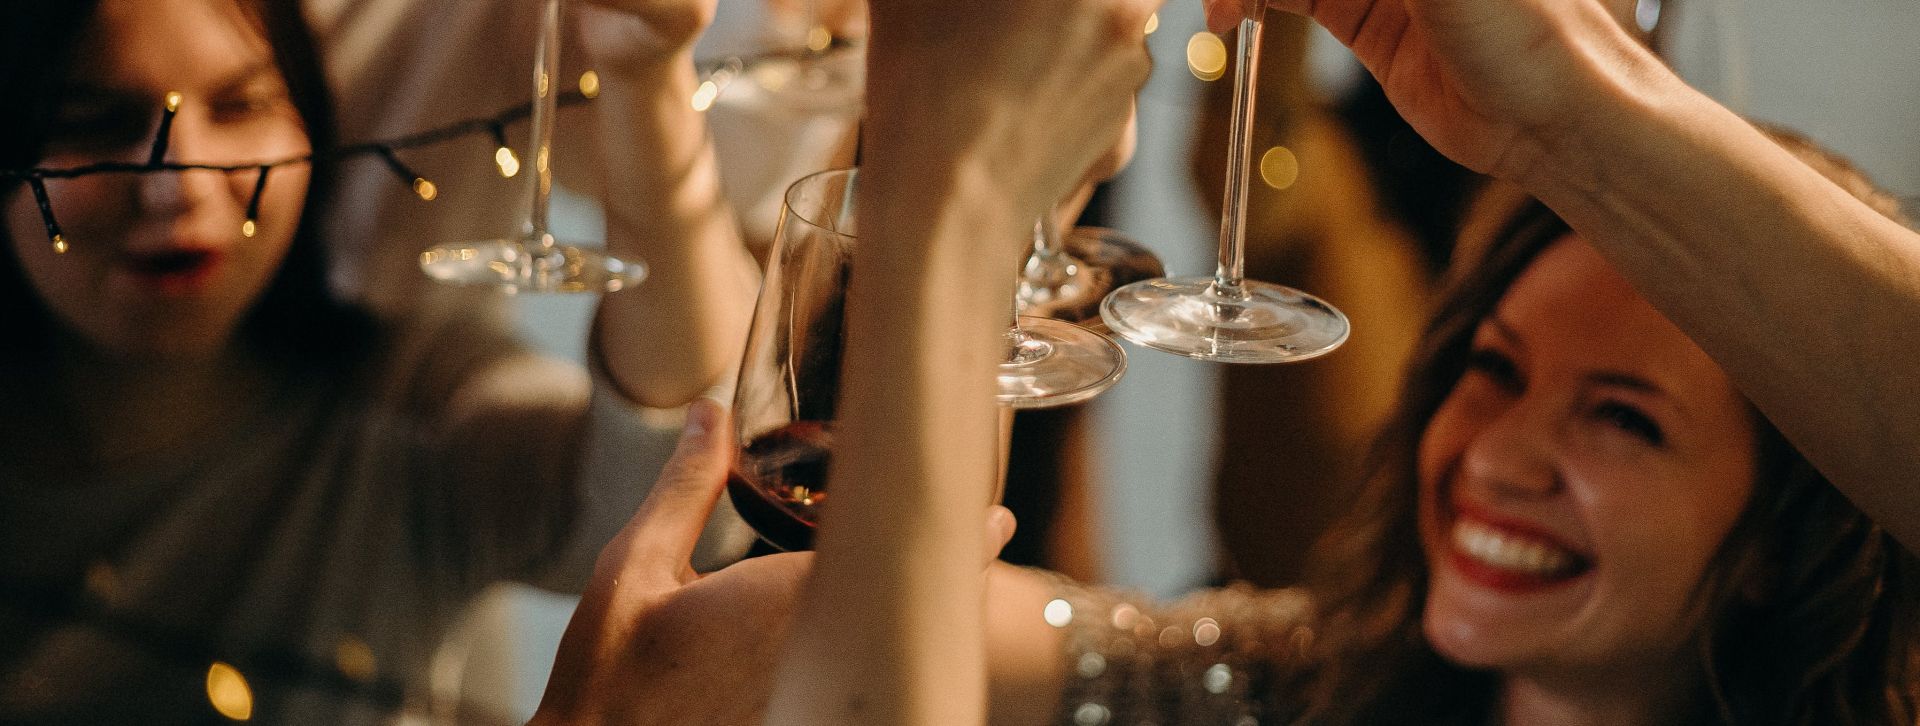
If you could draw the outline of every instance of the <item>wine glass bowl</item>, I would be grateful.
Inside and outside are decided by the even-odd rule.
[[[1059,252],[1052,261],[1041,261],[1039,253],[1029,259],[1020,287],[1019,309],[1020,315],[1047,317],[1099,330],[1106,328],[1100,312],[1101,303],[1113,289],[1165,275],[1164,266],[1154,253],[1136,240],[1116,230],[1101,227],[1079,226],[1061,236]],[[1061,276],[1050,269],[1069,265],[1072,270]]]
[[[854,239],[853,200],[858,177],[854,169],[819,172],[796,181],[787,191],[749,331],[734,397],[734,417],[739,450],[728,482],[729,497],[740,514],[770,546],[789,551],[808,549],[820,507],[828,498],[826,475],[844,342],[845,287],[850,274]]]

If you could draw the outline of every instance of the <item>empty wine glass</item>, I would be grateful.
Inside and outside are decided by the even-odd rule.
[[[1112,331],[1137,344],[1202,360],[1238,363],[1271,363],[1307,360],[1333,351],[1349,337],[1348,319],[1331,305],[1309,294],[1286,287],[1244,279],[1244,245],[1254,91],[1257,74],[1257,50],[1263,24],[1257,12],[1240,23],[1226,189],[1219,262],[1213,277],[1177,277],[1143,281],[1117,289],[1102,302],[1101,315]]]
[[[999,367],[997,401],[1013,409],[1051,408],[1085,401],[1114,386],[1125,372],[1126,362],[1125,351],[1107,337],[1079,325],[1051,318],[1019,315],[1026,280],[1034,268],[1030,258],[1021,268],[1008,329],[1006,354]],[[1086,283],[1086,273],[1058,256],[1049,262],[1073,268],[1049,279],[1058,280],[1062,287]],[[1053,233],[1051,215],[1044,215],[1035,225],[1036,246],[1046,246],[1046,238]]]
[[[1159,258],[1144,246],[1122,233],[1108,228],[1081,226],[1062,232],[1054,221],[1056,214],[1036,229],[1034,249],[1023,268],[1018,290],[1018,310],[1019,314],[1052,318],[1096,329],[1105,329],[1099,310],[1102,300],[1114,289],[1139,281],[1164,276],[1164,268]]]
[[[550,198],[552,189],[551,148],[555,122],[562,0],[547,0],[541,18],[533,82],[534,100],[530,121],[533,144],[533,173],[528,176],[532,209],[526,230],[520,237],[443,245],[422,252],[420,262],[423,271],[434,280],[449,284],[499,287],[509,292],[612,292],[637,284],[647,273],[643,263],[622,260],[594,249],[558,243],[549,230]]]

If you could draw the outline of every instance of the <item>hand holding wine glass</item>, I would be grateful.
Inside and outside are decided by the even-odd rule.
[[[1348,45],[1381,84],[1402,116],[1440,152],[1477,171],[1518,180],[1535,170],[1547,148],[1577,136],[1573,127],[1594,122],[1595,99],[1618,96],[1653,69],[1665,67],[1626,31],[1602,3],[1509,0],[1204,0],[1210,26],[1221,31],[1258,10],[1259,5],[1311,17]]]

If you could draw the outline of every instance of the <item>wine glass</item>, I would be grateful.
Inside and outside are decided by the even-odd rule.
[[[1238,363],[1271,363],[1307,360],[1329,353],[1345,342],[1351,329],[1347,318],[1324,300],[1294,289],[1244,278],[1244,243],[1253,103],[1262,22],[1257,11],[1240,22],[1226,189],[1219,261],[1214,276],[1162,278],[1134,283],[1114,291],[1102,302],[1101,315],[1112,331],[1137,344],[1202,360]]]
[[[1047,317],[1019,315],[1026,283],[1036,267],[1029,258],[1021,267],[1007,333],[1007,350],[997,372],[997,401],[1013,409],[1049,408],[1083,402],[1114,386],[1124,373],[1127,364],[1124,350],[1106,336],[1073,323]],[[1061,289],[1088,283],[1086,272],[1060,255],[1043,263],[1063,266],[1058,275],[1046,275],[1046,281],[1057,282]],[[1050,213],[1035,223],[1036,248],[1048,246],[1047,238],[1054,233]]]
[[[739,452],[729,477],[728,492],[736,510],[769,545],[790,551],[809,548],[819,508],[829,497],[826,480],[844,343],[845,296],[856,238],[853,209],[858,170],[840,168],[801,178],[788,189],[750,326],[735,393],[734,412]],[[1013,408],[1034,408],[1082,401],[1113,385],[1125,369],[1125,353],[1109,339],[1078,326],[1040,318],[1023,318],[1009,328],[1007,360],[1000,369],[1000,402]]]
[[[781,550],[794,551],[810,548],[819,506],[825,502],[829,451],[844,345],[845,288],[850,275],[855,235],[853,202],[858,175],[854,169],[819,172],[796,181],[787,189],[748,335],[733,406],[739,452],[727,483],[730,498],[739,514],[769,544]]]
[[[1036,230],[1034,251],[1028,258],[1019,283],[1018,313],[1052,318],[1099,330],[1106,329],[1098,311],[1102,300],[1114,289],[1139,281],[1164,276],[1164,268],[1158,257],[1143,245],[1116,230],[1098,227],[1075,227],[1063,233],[1053,221],[1059,217],[1053,215]]]
[[[528,176],[532,209],[526,230],[520,237],[440,245],[421,253],[420,263],[424,272],[435,281],[449,284],[497,287],[509,292],[613,292],[639,283],[647,272],[643,263],[623,260],[593,249],[557,242],[549,230],[550,199],[552,188],[551,149],[555,123],[562,0],[547,0],[542,14],[533,81],[534,100],[530,120],[533,148],[533,173]]]

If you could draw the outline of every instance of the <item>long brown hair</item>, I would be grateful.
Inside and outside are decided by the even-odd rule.
[[[244,342],[277,359],[305,364],[349,361],[366,352],[375,331],[370,317],[336,298],[327,283],[327,253],[317,233],[320,211],[334,185],[335,165],[321,153],[314,162],[300,225],[281,267],[242,322],[239,334]],[[0,168],[28,167],[38,163],[53,129],[53,119],[79,55],[87,49],[79,47],[98,10],[100,0],[3,0],[0,9],[0,94],[13,108],[0,116]],[[232,0],[265,36],[313,148],[320,152],[337,146],[336,122],[320,55],[297,0]],[[31,288],[4,227],[0,227],[0,332],[1,350],[24,361],[34,361],[59,322]],[[24,192],[20,181],[0,182],[0,199]]]
[[[1701,715],[1725,724],[1914,724],[1919,716],[1920,642],[1916,642],[1916,560],[1821,476],[1756,409],[1759,434],[1754,490],[1733,527],[1716,551],[1692,597],[1696,661],[1705,690],[1695,700]],[[1401,397],[1375,448],[1370,476],[1352,513],[1321,544],[1311,582],[1322,612],[1313,670],[1302,672],[1294,684],[1308,723],[1483,723],[1494,715],[1499,683],[1496,674],[1452,665],[1430,647],[1421,628],[1428,574],[1418,530],[1415,454],[1428,422],[1466,370],[1472,334],[1541,251],[1572,232],[1546,205],[1525,198],[1505,205],[1483,201],[1482,214],[1497,220],[1484,243],[1463,238],[1461,262],[1415,352]],[[1789,151],[1883,213],[1898,219],[1898,207],[1853,167],[1793,133],[1767,128],[1766,132]]]

